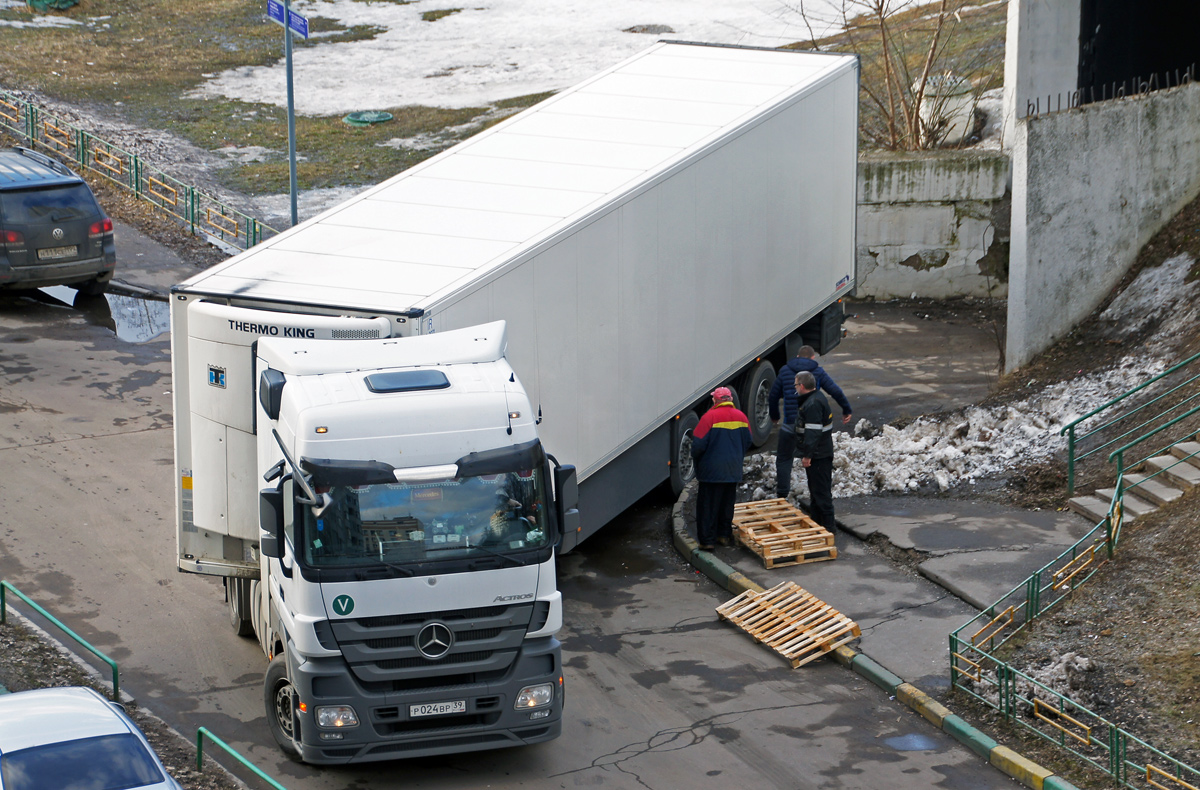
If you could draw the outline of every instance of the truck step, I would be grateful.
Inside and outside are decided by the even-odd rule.
[[[1200,469],[1171,455],[1152,457],[1145,462],[1145,471],[1151,474],[1162,471],[1157,477],[1166,483],[1178,486],[1186,490],[1200,484]]]
[[[1161,475],[1157,477],[1151,478],[1141,474],[1129,474],[1125,476],[1127,492],[1130,488],[1140,497],[1160,506],[1168,505],[1181,497],[1183,493],[1181,489],[1164,482]]]
[[[1177,458],[1183,460],[1192,465],[1200,468],[1200,442],[1192,441],[1178,442],[1170,448],[1170,453]]]
[[[1135,488],[1134,492],[1126,491],[1123,497],[1123,504],[1126,521],[1134,518],[1143,516],[1153,512],[1158,509],[1154,504],[1138,496]],[[1100,489],[1096,492],[1099,497],[1110,503],[1116,492],[1115,488]]]
[[[1112,500],[1102,500],[1095,496],[1080,496],[1069,499],[1068,504],[1070,510],[1084,517],[1094,524],[1098,524],[1106,518]]]

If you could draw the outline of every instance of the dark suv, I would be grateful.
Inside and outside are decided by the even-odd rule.
[[[116,261],[113,225],[82,178],[54,159],[25,147],[0,149],[0,289],[24,289],[55,285],[68,285],[85,294],[98,295],[105,291],[114,273]]]

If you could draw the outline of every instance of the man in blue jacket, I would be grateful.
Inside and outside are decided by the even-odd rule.
[[[842,424],[848,424],[852,417],[852,409],[842,390],[815,360],[816,352],[810,345],[803,345],[796,356],[781,369],[769,393],[769,412],[773,423],[779,423],[780,417],[779,400],[783,402],[782,416],[784,421],[780,426],[776,459],[776,469],[777,475],[776,494],[780,499],[789,496],[796,440],[796,422],[798,410],[798,397],[794,384],[796,375],[802,371],[813,374],[818,389],[827,392],[838,405],[842,412]]]
[[[691,451],[696,463],[696,475],[698,482],[698,494],[696,507],[697,537],[701,550],[712,551],[716,542],[727,546],[732,536],[732,524],[737,484],[742,481],[744,456],[753,444],[747,416],[733,405],[731,390],[726,387],[718,387],[712,392],[713,406],[703,416],[693,432]]]

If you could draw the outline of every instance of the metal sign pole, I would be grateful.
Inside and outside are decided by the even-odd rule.
[[[295,132],[294,98],[292,54],[292,34],[290,24],[290,0],[284,0],[284,27],[287,97],[289,168],[291,222],[294,227],[298,222],[297,176]]]

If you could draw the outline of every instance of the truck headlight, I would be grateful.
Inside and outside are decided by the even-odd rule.
[[[552,703],[554,695],[554,688],[552,683],[546,683],[523,688],[517,696],[514,708],[520,710],[541,707]]]
[[[356,713],[351,706],[318,706],[315,711],[315,716],[318,726],[325,728],[344,728],[358,726],[359,722]]]

